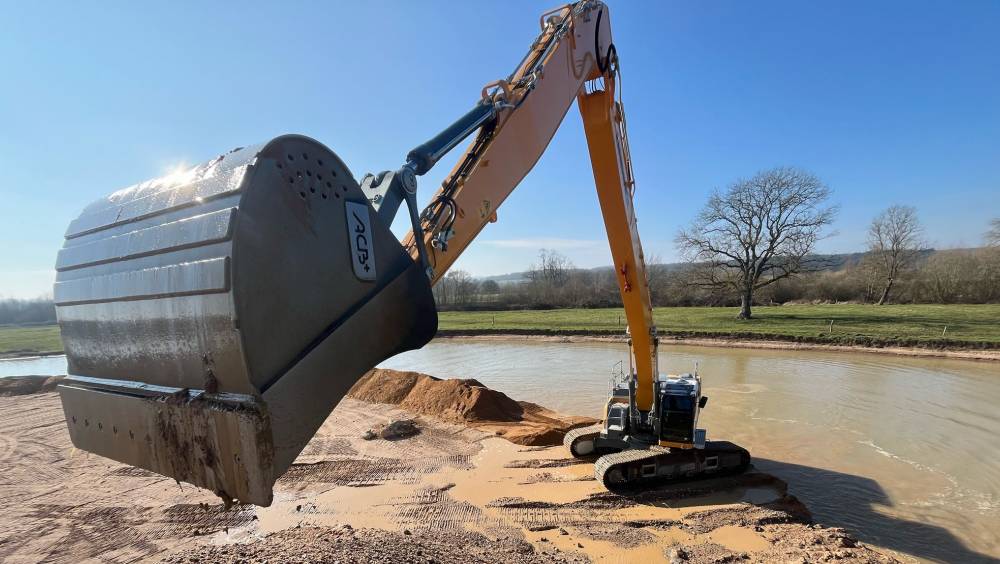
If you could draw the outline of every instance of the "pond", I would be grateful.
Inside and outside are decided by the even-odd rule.
[[[661,347],[660,372],[700,372],[709,401],[700,421],[712,439],[730,440],[752,451],[757,467],[789,482],[791,492],[805,502],[820,523],[847,528],[867,542],[925,559],[968,562],[1000,555],[1000,365],[995,363],[857,353],[670,345]],[[438,341],[386,361],[382,367],[420,371],[446,378],[474,378],[513,397],[538,403],[567,413],[598,416],[609,390],[610,373],[618,361],[627,362],[627,348],[624,344],[520,341],[489,341],[455,339]]]

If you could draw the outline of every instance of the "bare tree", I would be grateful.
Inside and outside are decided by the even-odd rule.
[[[657,295],[666,293],[665,287],[667,283],[667,269],[658,253],[652,253],[644,257],[647,279],[654,303]]]
[[[862,258],[860,265],[860,273],[864,283],[864,296],[863,300],[866,304],[874,302],[879,291],[878,288],[880,284],[880,267],[877,261],[873,255],[869,253]]]
[[[734,291],[740,296],[741,306],[738,319],[750,319],[754,292],[758,289],[811,268],[808,258],[825,229],[834,219],[838,208],[826,204],[832,191],[813,174],[794,168],[783,167],[760,172],[749,180],[737,180],[723,192],[716,190],[690,227],[679,232],[675,240],[679,248],[690,261],[702,263],[700,283],[713,289]]]
[[[986,245],[992,247],[1000,247],[1000,218],[995,218],[990,223],[990,227],[985,236]]]
[[[556,251],[542,248],[539,252],[539,261],[531,266],[527,274],[535,296],[546,302],[552,302],[564,289],[570,278],[570,272],[575,268],[568,258]]]
[[[447,306],[454,300],[453,293],[453,281],[447,276],[443,276],[431,289],[438,307]]]
[[[543,282],[552,286],[558,286],[566,283],[569,277],[569,271],[574,267],[567,257],[556,251],[547,249],[540,249],[539,254],[539,262],[531,266],[528,272],[528,278],[534,281]]]
[[[901,273],[912,266],[917,257],[921,242],[922,228],[918,220],[915,208],[910,206],[893,205],[874,219],[869,229],[868,241],[869,251],[874,258],[881,276],[882,290],[877,304],[882,305],[888,300],[892,288]]]
[[[466,271],[462,270],[454,270],[449,272],[445,277],[451,287],[452,291],[453,300],[456,305],[468,304],[471,300],[477,288],[477,284],[473,277]]]

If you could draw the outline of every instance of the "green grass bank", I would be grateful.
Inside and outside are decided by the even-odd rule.
[[[62,350],[62,343],[57,325],[44,325],[42,326],[29,326],[25,327],[9,326],[0,327],[0,355],[15,355],[19,354],[28,355],[32,354],[57,352]]]
[[[978,305],[889,305],[885,306],[832,304],[828,305],[798,305],[755,307],[753,320],[745,321],[736,319],[738,308],[683,307],[654,309],[655,321],[661,334],[684,337],[705,337],[753,340],[758,339],[844,345],[1000,349],[1000,304]],[[477,312],[441,312],[440,329],[443,334],[524,333],[553,334],[621,334],[626,323],[622,309],[567,309],[561,310]]]
[[[723,338],[746,340],[770,340],[826,344],[883,347],[888,346],[967,349],[1000,349],[1000,304],[983,305],[799,305],[756,307],[752,321],[736,320],[737,308],[657,308],[654,313],[659,332],[669,336]],[[440,334],[445,335],[519,334],[572,335],[618,335],[623,333],[626,322],[622,309],[604,309],[519,310],[515,311],[448,311],[440,313]],[[58,327],[53,326],[0,327],[0,355],[29,354],[62,350]]]

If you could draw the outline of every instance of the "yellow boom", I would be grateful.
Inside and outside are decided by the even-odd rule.
[[[542,33],[532,49],[509,79],[487,85],[482,92],[498,108],[495,126],[483,130],[467,148],[425,212],[421,227],[434,283],[440,279],[487,224],[497,220],[497,210],[541,157],[575,99],[584,123],[598,196],[633,344],[637,408],[649,412],[653,401],[653,380],[657,370],[657,342],[647,276],[633,205],[635,184],[631,169],[624,111],[615,94],[620,75],[610,29],[608,7],[601,2],[580,2],[541,15]],[[403,241],[415,259],[419,256],[411,232]],[[455,213],[448,212],[449,198],[456,208]]]

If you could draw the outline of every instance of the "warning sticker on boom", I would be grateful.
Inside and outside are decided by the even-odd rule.
[[[370,222],[369,208],[368,204],[346,201],[345,206],[348,232],[354,272],[359,279],[365,281],[374,281],[376,277],[376,268],[374,250],[374,242]]]

